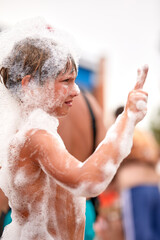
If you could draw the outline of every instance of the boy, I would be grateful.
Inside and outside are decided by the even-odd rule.
[[[60,240],[83,240],[84,235],[85,217],[85,202],[86,198],[94,197],[101,193],[109,184],[122,160],[129,154],[132,144],[132,140],[134,128],[137,123],[142,120],[146,113],[147,94],[142,90],[148,71],[147,65],[142,70],[138,70],[138,79],[135,88],[129,93],[126,106],[124,111],[109,131],[104,139],[93,154],[83,163],[68,153],[57,131],[58,122],[57,118],[66,115],[72,105],[73,99],[79,94],[79,90],[75,83],[75,79],[77,74],[77,61],[74,53],[59,36],[56,31],[46,27],[45,23],[38,22],[35,26],[29,24],[26,27],[23,23],[23,35],[18,27],[15,32],[11,31],[18,39],[10,48],[9,54],[4,54],[3,61],[1,61],[1,75],[4,86],[5,86],[17,105],[17,120],[14,126],[14,131],[10,135],[8,145],[6,148],[6,159],[2,162],[1,177],[5,179],[2,188],[9,200],[12,211],[12,223],[7,227],[2,239],[31,240],[49,240],[53,239]],[[4,40],[10,33],[4,33]],[[33,29],[28,30],[30,25]],[[25,26],[27,32],[24,34]]]

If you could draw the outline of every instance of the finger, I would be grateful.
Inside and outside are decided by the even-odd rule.
[[[139,77],[141,73],[141,69],[138,69],[137,72],[137,77]]]
[[[137,71],[137,80],[136,84],[134,88],[134,90],[142,89],[146,79],[148,71],[148,66],[146,65],[145,64],[141,70],[139,68]]]
[[[131,101],[135,103],[139,101],[142,101],[147,102],[148,100],[148,94],[145,92],[141,90],[136,91],[134,90],[131,92],[130,92],[129,96]]]
[[[141,89],[137,89],[139,90],[134,91],[136,90],[132,90],[130,93],[134,95],[144,95],[148,97],[148,93]]]

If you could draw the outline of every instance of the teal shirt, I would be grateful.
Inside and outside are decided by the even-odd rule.
[[[4,221],[4,226],[2,227],[4,227],[10,223],[12,222],[11,215],[11,208],[6,215]]]
[[[87,200],[86,203],[86,216],[85,231],[85,236],[84,240],[93,240],[95,236],[95,231],[94,233],[93,225],[96,219],[96,216],[94,207],[91,200]]]

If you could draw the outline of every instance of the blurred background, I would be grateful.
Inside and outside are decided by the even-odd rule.
[[[120,105],[125,104],[126,98],[129,90],[134,86],[136,79],[136,74],[137,68],[145,64],[149,65],[149,72],[145,88],[149,93],[149,98],[148,113],[146,119],[141,124],[143,128],[148,128],[153,114],[155,114],[160,102],[160,13],[160,0],[80,0],[44,0],[39,1],[37,0],[14,0],[14,2],[7,0],[0,0],[0,28],[2,29],[24,19],[37,16],[43,16],[48,22],[69,32],[74,36],[81,50],[81,60],[82,72],[80,68],[79,79],[81,74],[84,81],[84,75],[88,78],[90,90],[95,90],[96,95],[104,109],[104,116],[106,124],[110,125],[110,114]]]

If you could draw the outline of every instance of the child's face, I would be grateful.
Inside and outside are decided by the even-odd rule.
[[[44,110],[50,114],[52,114],[58,117],[60,117],[66,115],[72,105],[73,99],[75,97],[79,94],[79,89],[77,85],[75,83],[76,73],[74,69],[73,71],[72,64],[67,71],[65,73],[62,71],[55,80],[51,81],[53,80],[46,81],[45,85],[44,83],[43,93],[45,92],[44,97],[45,95],[44,104]]]

